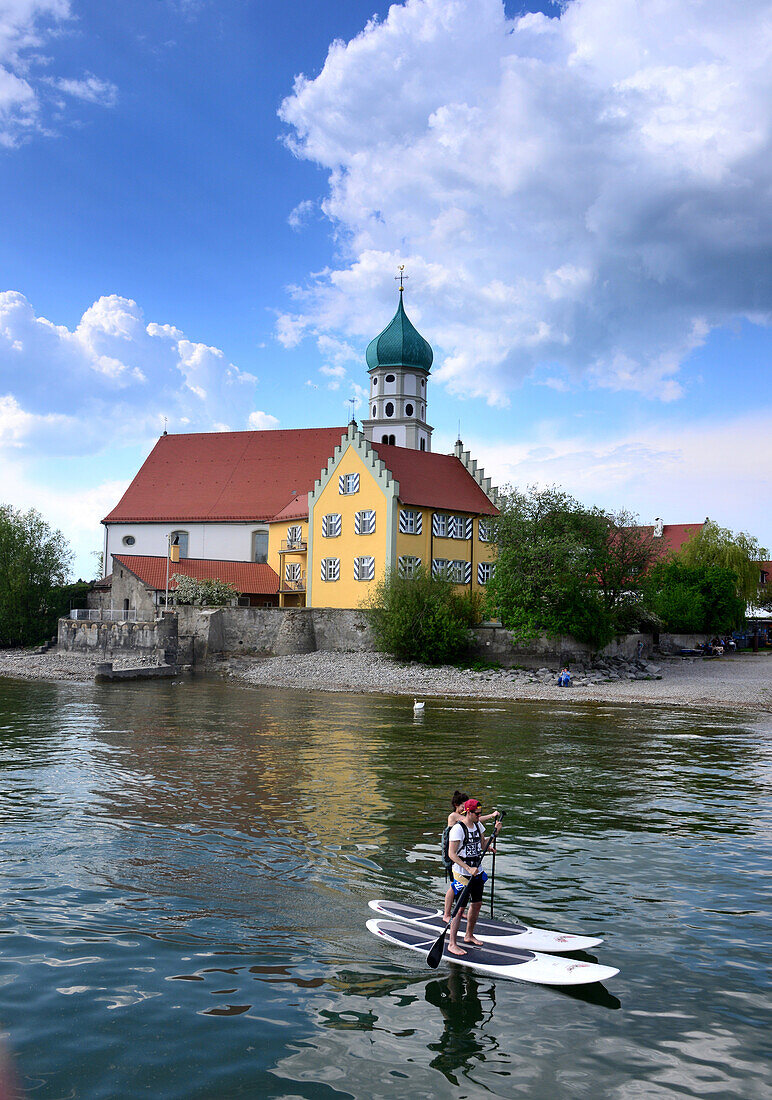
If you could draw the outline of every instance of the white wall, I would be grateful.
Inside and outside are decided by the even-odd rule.
[[[268,529],[266,524],[218,523],[179,523],[118,523],[106,525],[107,535],[106,539],[105,566],[109,571],[112,554],[133,554],[165,557],[167,550],[167,536],[173,531],[186,530],[189,534],[188,557],[216,560],[252,561],[252,536],[255,531]],[[135,542],[130,546],[125,546],[123,540],[126,535],[134,536]]]

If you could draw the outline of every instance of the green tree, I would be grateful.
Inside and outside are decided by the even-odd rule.
[[[224,606],[229,604],[241,594],[232,584],[216,579],[200,579],[176,573],[172,575],[176,585],[173,594],[175,604],[184,605],[192,604],[203,606]]]
[[[599,647],[621,632],[638,613],[636,589],[640,586],[640,576],[651,559],[647,539],[627,533],[630,519],[626,512],[615,518],[595,508],[588,509],[557,487],[542,489],[531,487],[524,492],[508,491],[499,502],[500,514],[495,525],[498,554],[495,574],[488,586],[488,607],[519,640],[529,640],[543,633],[553,636],[567,634]]]
[[[432,665],[455,662],[468,651],[471,640],[471,627],[479,616],[479,601],[467,594],[461,594],[450,580],[419,569],[413,577],[403,577],[394,572],[387,575],[375,588],[366,607],[378,648],[401,660],[414,661]]]
[[[738,594],[737,576],[733,570],[719,565],[704,566],[687,564],[680,555],[676,555],[654,566],[646,579],[646,604],[666,630],[673,632],[718,634],[738,629],[742,624],[745,613],[745,600]]]
[[[64,585],[72,555],[63,534],[49,526],[35,509],[23,512],[8,505],[0,505],[0,646],[34,645],[51,636],[62,597],[58,589]]]
[[[678,556],[686,565],[706,569],[714,565],[731,570],[736,576],[737,594],[747,603],[756,603],[759,597],[760,561],[768,557],[768,552],[754,537],[743,532],[737,534],[707,519],[703,526],[681,549]]]

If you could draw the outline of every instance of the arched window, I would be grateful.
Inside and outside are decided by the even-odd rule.
[[[179,530],[171,532],[171,543],[179,546],[179,559],[188,558],[189,539],[189,532],[182,530]]]
[[[391,445],[395,445],[395,436],[394,434],[390,434],[388,438],[388,443]]]
[[[373,389],[377,388],[378,383],[378,379],[376,375],[373,378]]]
[[[372,414],[373,418],[375,418],[377,413],[376,405],[372,405]]]
[[[407,403],[405,409],[406,415],[408,416],[412,416],[414,411],[413,406],[411,403]]]
[[[388,434],[384,434],[383,433],[381,442],[384,444],[388,444],[389,442],[389,438]]]
[[[394,404],[391,402],[387,402],[384,409],[386,417],[392,417],[394,413]]]
[[[424,389],[425,387],[425,381],[423,378],[421,381],[421,388]]]
[[[267,563],[268,551],[268,530],[258,530],[253,532],[252,537],[252,561],[260,563]]]
[[[425,439],[422,438],[420,441],[420,445],[419,449],[422,451],[426,451]]]

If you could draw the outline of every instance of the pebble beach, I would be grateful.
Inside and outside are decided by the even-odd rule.
[[[356,652],[318,652],[271,658],[238,658],[213,662],[208,671],[253,686],[285,687],[304,690],[407,695],[415,698],[444,697],[505,700],[666,705],[772,711],[772,653],[741,653],[716,659],[659,657],[638,662],[612,661],[597,663],[590,668],[573,668],[573,686],[561,689],[556,683],[556,669],[465,670],[452,666],[430,667],[401,663],[379,654]],[[70,653],[0,650],[0,677],[57,681],[91,681],[102,658]],[[128,656],[113,659],[115,669],[156,664],[154,659]]]

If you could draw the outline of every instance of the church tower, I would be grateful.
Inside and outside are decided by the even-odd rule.
[[[404,310],[403,301],[404,288],[400,277],[398,310],[389,324],[367,347],[366,358],[370,380],[369,418],[362,420],[363,433],[370,442],[391,444],[412,449],[430,451],[432,428],[428,425],[426,417],[428,378],[433,359],[432,348],[411,323]]]

